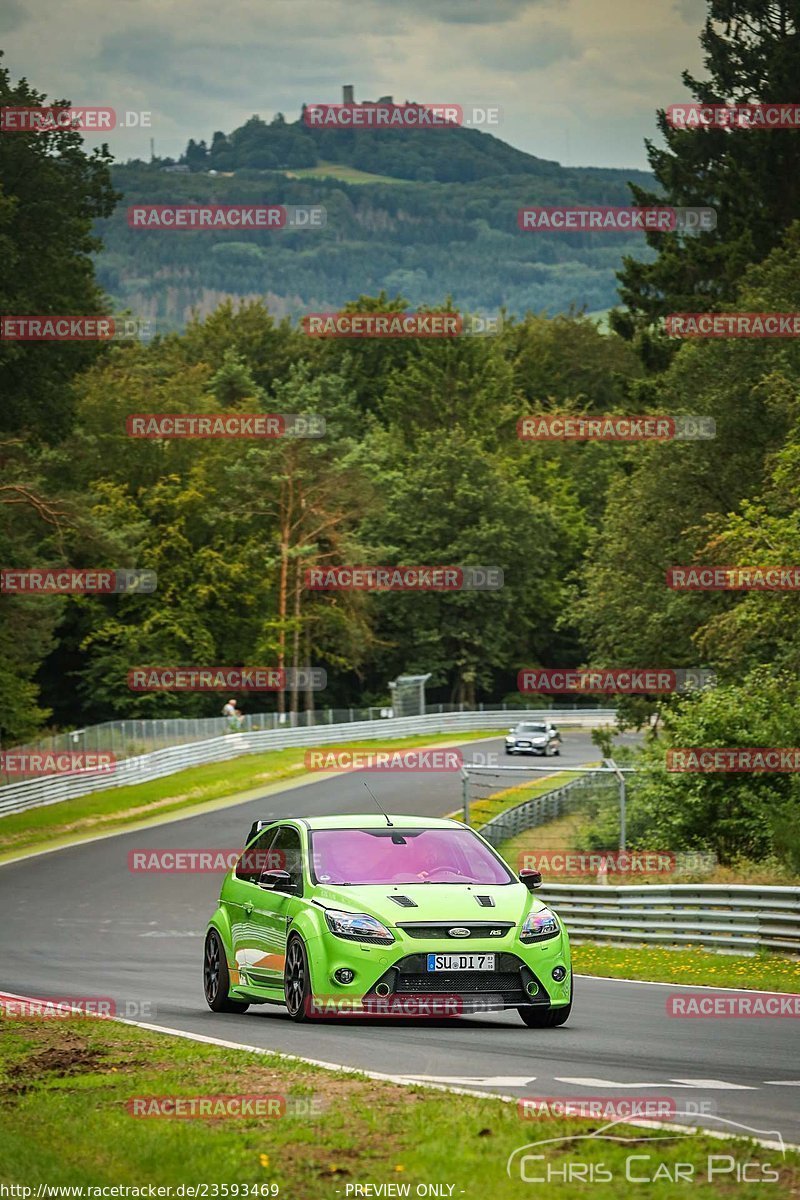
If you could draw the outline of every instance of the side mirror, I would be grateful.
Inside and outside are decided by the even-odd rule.
[[[519,877],[528,890],[532,891],[542,886],[542,876],[540,871],[524,869],[519,872]]]
[[[289,890],[293,887],[290,874],[284,870],[266,869],[261,872],[258,882],[259,887],[266,890],[273,890],[284,891]]]

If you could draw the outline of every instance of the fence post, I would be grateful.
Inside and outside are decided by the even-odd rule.
[[[467,772],[462,767],[462,797],[464,825],[469,826],[470,824],[469,795],[469,777]]]
[[[609,758],[604,761],[616,773],[619,784],[620,831],[619,834],[619,848],[622,852],[626,850],[626,784],[624,775],[619,769],[617,765],[613,759]]]

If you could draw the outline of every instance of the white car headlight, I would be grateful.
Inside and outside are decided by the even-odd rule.
[[[560,933],[560,927],[557,917],[547,908],[542,908],[528,913],[521,927],[519,937],[522,942],[540,942],[556,936]]]
[[[394,937],[388,929],[374,917],[363,913],[353,913],[337,910],[325,910],[325,916],[329,929],[337,936],[350,940],[365,942],[371,942],[390,943],[394,941]]]

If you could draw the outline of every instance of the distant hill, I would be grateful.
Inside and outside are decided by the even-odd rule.
[[[558,163],[538,158],[512,147],[491,134],[456,125],[428,130],[384,129],[380,130],[316,128],[305,123],[302,115],[294,122],[288,122],[280,113],[268,124],[256,115],[228,135],[215,131],[210,143],[190,141],[179,161],[194,170],[238,171],[244,169],[271,170],[293,170],[317,166],[321,162],[349,166],[371,174],[418,182],[471,182],[500,175],[535,175],[540,177],[561,171]]]
[[[300,316],[307,309],[332,309],[362,294],[401,293],[414,305],[440,303],[448,296],[468,310],[565,311],[572,307],[603,311],[617,303],[615,274],[625,253],[648,257],[642,235],[519,232],[516,211],[526,205],[630,204],[629,181],[652,187],[652,178],[642,171],[567,167],[519,151],[488,134],[458,127],[425,131],[320,131],[277,117],[268,125],[255,116],[229,135],[215,132],[210,145],[191,140],[180,164],[131,162],[114,168],[114,183],[125,196],[113,218],[97,224],[106,249],[98,256],[98,278],[118,306],[155,319],[162,328],[180,328],[193,307],[207,313],[225,297],[262,297],[276,315]],[[131,230],[126,223],[126,207],[135,203],[248,203],[323,204],[327,212],[326,228],[312,231],[177,232]]]

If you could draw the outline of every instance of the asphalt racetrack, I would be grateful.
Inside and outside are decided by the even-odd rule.
[[[510,1095],[574,1097],[644,1095],[676,1097],[684,1124],[694,1118],[711,1129],[739,1133],[741,1124],[764,1138],[800,1144],[796,1026],[790,1018],[708,1019],[666,1017],[666,1001],[679,987],[578,977],[573,1015],[565,1027],[552,1030],[527,1029],[514,1011],[440,1021],[349,1018],[295,1026],[279,1006],[257,1006],[244,1015],[213,1014],[204,1003],[201,975],[204,930],[220,887],[219,874],[130,872],[127,854],[136,848],[239,848],[254,818],[365,811],[371,803],[361,783],[364,778],[389,812],[441,815],[460,807],[461,787],[458,773],[413,774],[372,772],[332,776],[322,782],[293,785],[264,799],[48,853],[0,867],[0,988],[26,996],[112,996],[121,1009],[159,1026],[307,1056],[325,1062]],[[598,760],[588,732],[566,731],[560,766]],[[501,737],[463,746],[465,759],[503,750]],[[500,761],[523,766],[528,759],[501,757]]]

